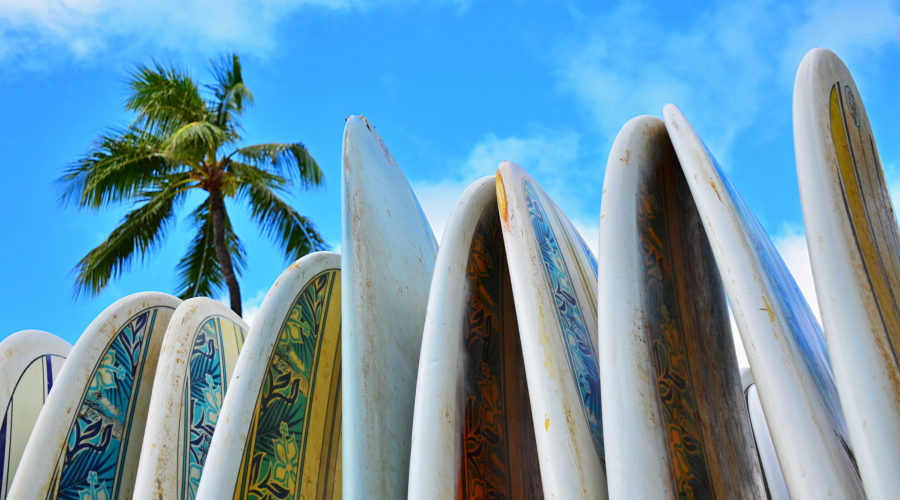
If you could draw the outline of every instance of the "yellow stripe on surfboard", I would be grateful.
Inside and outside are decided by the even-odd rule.
[[[848,122],[856,124],[859,120],[851,106],[844,106],[840,94],[840,84],[836,83],[832,88],[830,99],[830,122],[844,198],[857,245],[873,299],[865,305],[872,325],[881,325],[885,327],[874,333],[877,341],[886,357],[894,364],[896,372],[898,364],[896,349],[900,344],[900,314],[894,294],[895,289],[900,294],[900,270],[897,256],[896,231],[891,221],[885,220],[892,212],[883,192],[885,188],[883,178],[870,179],[872,175],[879,177],[881,171],[877,167],[871,133],[868,141],[859,126],[848,128]]]

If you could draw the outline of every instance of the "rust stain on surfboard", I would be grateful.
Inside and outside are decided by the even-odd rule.
[[[767,312],[771,323],[775,324],[775,316],[770,304],[765,296],[762,296],[762,299],[765,305],[764,309],[763,307],[759,309]]]
[[[716,185],[714,181],[715,180],[710,180],[710,184],[713,189],[715,192],[720,202],[722,202],[722,198]]]

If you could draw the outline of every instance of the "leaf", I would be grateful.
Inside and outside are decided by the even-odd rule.
[[[187,173],[171,176],[165,180],[160,189],[143,193],[141,205],[126,214],[116,229],[99,245],[88,253],[76,266],[76,294],[88,293],[96,295],[105,287],[111,278],[116,278],[129,267],[135,254],[143,258],[164,238],[173,219],[175,206],[184,196],[183,180],[187,179]]]
[[[142,136],[132,129],[121,131],[113,131],[100,137],[97,142],[86,155],[69,166],[57,182],[63,185],[64,191],[60,198],[61,203],[72,203],[81,207],[99,208],[135,197],[146,191],[154,189],[158,184],[158,177],[170,174],[176,167],[170,163],[161,149],[161,142],[158,137],[151,135]]]
[[[273,175],[243,164],[237,166],[233,171],[240,181],[237,196],[247,202],[251,210],[251,215],[261,227],[263,232],[282,248],[288,261],[293,261],[308,253],[325,249],[324,241],[309,219],[299,214],[273,191],[273,187],[277,189],[277,185],[266,181],[267,176]]]
[[[126,110],[138,112],[137,129],[151,133],[167,134],[188,123],[205,120],[207,112],[206,107],[195,82],[189,76],[173,67],[167,68],[154,61],[153,66],[139,65],[132,74],[129,84],[132,92],[126,103]]]
[[[270,169],[277,174],[299,182],[302,187],[319,186],[324,183],[323,174],[318,164],[302,143],[264,143],[236,149],[230,156],[235,155],[254,167],[265,169]]]

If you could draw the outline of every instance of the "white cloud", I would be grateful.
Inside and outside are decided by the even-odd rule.
[[[777,98],[789,101],[796,69],[804,53],[817,46],[827,46],[846,58],[853,58],[856,65],[864,65],[867,57],[897,41],[897,30],[900,20],[896,4],[880,3],[862,6],[858,3],[814,2],[798,7],[772,1],[716,3],[679,21],[660,15],[656,5],[628,0],[592,20],[590,33],[560,52],[559,86],[574,95],[597,125],[597,130],[610,143],[624,122],[639,114],[661,115],[662,106],[669,101],[678,105],[725,165],[729,165],[730,147],[738,134],[752,127],[765,131],[773,129],[771,103]]]
[[[445,224],[463,191],[476,180],[487,175],[494,175],[499,164],[506,160],[519,164],[538,180],[556,202],[565,209],[564,204],[560,202],[567,192],[567,186],[578,180],[579,170],[576,166],[576,161],[579,157],[579,135],[572,132],[560,132],[540,130],[524,137],[499,137],[492,133],[485,135],[472,149],[467,157],[451,169],[452,175],[436,181],[416,181],[411,183],[436,236],[440,240]],[[573,197],[566,197],[569,204],[577,201]]]
[[[846,61],[858,61],[866,58],[869,54],[897,41],[898,26],[900,28],[900,8],[896,2],[873,1],[841,2],[827,0],[807,3],[803,12],[798,17],[802,20],[786,31],[787,37],[781,57],[784,68],[793,73],[805,53],[813,47],[824,46],[835,52]]]
[[[247,325],[253,327],[253,320],[258,312],[262,302],[269,290],[268,287],[257,291],[255,295],[249,299],[243,301],[242,308],[242,316]]]
[[[135,2],[124,2],[113,0],[0,0],[0,61],[11,58],[19,59],[24,66],[31,66],[59,52],[65,57],[87,58],[100,55],[121,54],[143,46],[176,51],[188,50],[217,51],[225,49],[260,55],[275,47],[278,29],[290,15],[304,8],[331,10],[365,9],[386,4],[403,4],[406,0],[272,0],[261,2],[246,2],[239,0],[143,0]],[[458,12],[464,13],[470,3],[466,0],[446,0],[457,7]]]
[[[33,56],[37,52],[49,52],[53,49],[61,48],[70,55],[81,58],[114,49],[118,52],[146,44],[168,49],[238,47],[250,51],[266,50],[274,44],[273,29],[281,16],[303,5],[314,5],[331,8],[346,7],[345,1],[311,0],[272,2],[258,4],[245,3],[234,0],[147,0],[139,2],[118,2],[110,0],[0,0],[0,44],[5,48],[0,56]]]

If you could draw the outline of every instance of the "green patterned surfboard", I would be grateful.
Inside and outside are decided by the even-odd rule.
[[[338,255],[324,252],[304,257],[290,267],[276,282],[264,301],[241,355],[224,402],[198,492],[198,498],[262,499],[267,498],[341,498],[341,433],[340,264]]]

